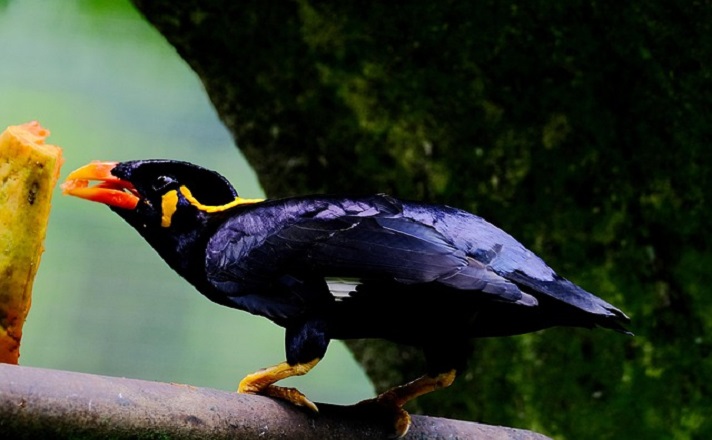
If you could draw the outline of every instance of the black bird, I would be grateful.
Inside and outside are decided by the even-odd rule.
[[[308,372],[324,355],[331,339],[381,338],[422,348],[429,368],[424,376],[379,395],[374,402],[395,412],[397,435],[403,436],[411,421],[402,407],[410,399],[451,384],[469,357],[468,342],[471,338],[522,334],[554,326],[603,327],[625,333],[626,314],[557,274],[538,257],[504,231],[473,214],[452,207],[402,201],[383,194],[361,197],[309,196],[270,200],[242,199],[227,180],[217,173],[189,163],[169,160],[140,160],[125,162],[94,162],[71,173],[63,186],[65,193],[106,204],[137,230],[174,270],[213,302],[263,316],[286,329],[286,361],[243,378],[237,391],[274,396],[317,411],[316,406],[297,390],[274,385],[278,380]]]

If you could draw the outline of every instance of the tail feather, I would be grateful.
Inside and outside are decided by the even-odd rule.
[[[573,283],[557,275],[551,280],[541,280],[530,276],[520,271],[514,271],[506,276],[509,280],[527,288],[536,295],[545,295],[579,309],[589,315],[594,326],[610,329],[624,334],[633,335],[624,325],[630,323],[630,318],[617,308],[600,298],[590,293]]]
[[[620,310],[610,305],[607,309],[610,314],[602,316],[597,316],[595,323],[598,327],[610,329],[633,337],[635,335],[624,326],[630,323],[630,318]]]

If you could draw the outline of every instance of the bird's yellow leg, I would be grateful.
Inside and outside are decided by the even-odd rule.
[[[435,376],[424,375],[406,384],[395,387],[377,396],[376,399],[384,403],[390,403],[400,407],[404,406],[407,402],[425,394],[429,393],[438,389],[450,386],[453,382],[456,376],[456,371],[453,369],[448,372],[439,374]]]
[[[262,369],[245,377],[240,383],[237,390],[239,393],[258,394],[277,398],[288,401],[297,406],[303,406],[317,413],[318,409],[314,403],[307,399],[305,395],[294,388],[282,387],[272,385],[276,382],[289,377],[303,375],[312,369],[321,359],[317,358],[310,362],[301,364],[290,365],[286,361],[274,366]]]
[[[439,374],[435,376],[424,375],[408,383],[393,388],[382,393],[374,399],[361,402],[363,404],[376,404],[394,413],[395,419],[395,430],[394,437],[399,438],[403,437],[407,432],[411,423],[410,415],[402,407],[409,401],[438,389],[450,386],[453,382],[456,376],[456,370],[454,369],[447,372]]]

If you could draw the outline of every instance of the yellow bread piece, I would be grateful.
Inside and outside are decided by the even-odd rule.
[[[8,127],[0,136],[0,362],[17,364],[23,325],[30,307],[32,287],[41,257],[49,217],[51,197],[63,162],[62,151],[59,147],[45,143],[45,139],[50,133],[34,120],[25,124]]]

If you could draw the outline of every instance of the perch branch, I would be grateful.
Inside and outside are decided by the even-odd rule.
[[[321,404],[319,416],[313,416],[286,404],[260,396],[246,395],[196,387],[37,368],[0,364],[0,430],[6,438],[22,439],[61,438],[103,439],[146,438],[197,439],[302,439],[323,438],[346,439],[386,438],[388,430],[386,421],[355,407]],[[465,438],[516,440],[546,440],[544,436],[527,431],[424,416],[413,416],[413,425],[406,438],[450,439]]]

